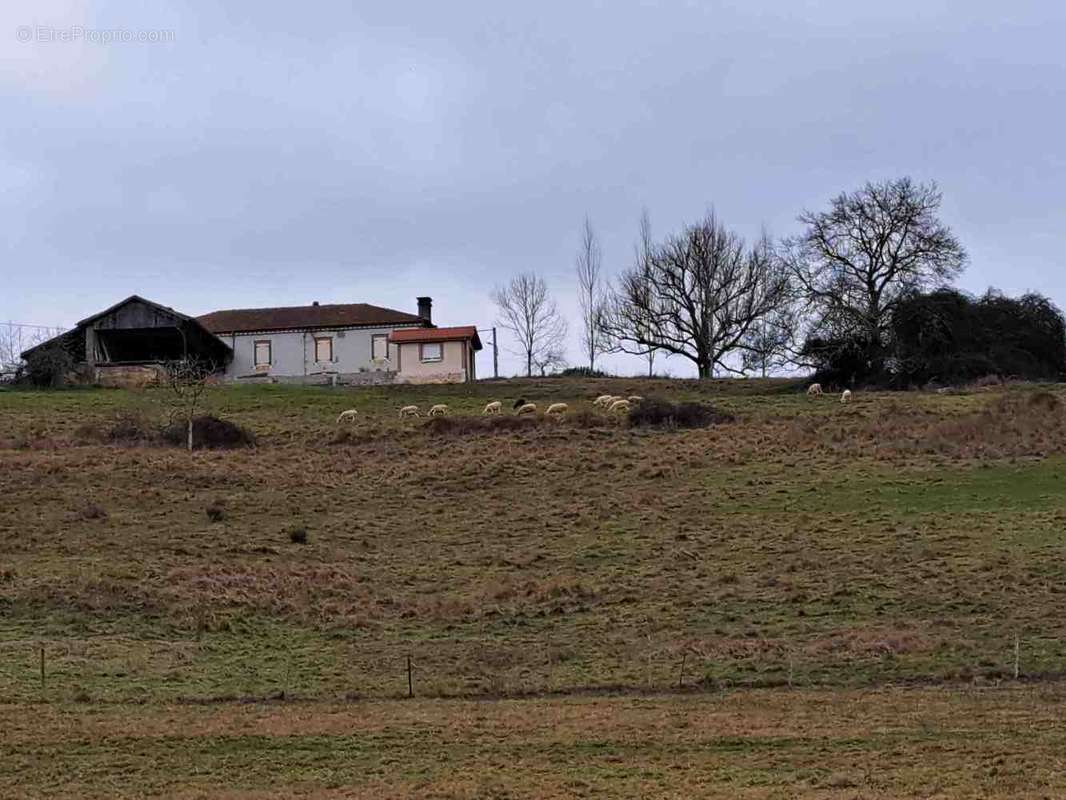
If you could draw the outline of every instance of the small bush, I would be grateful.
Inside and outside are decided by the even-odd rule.
[[[132,414],[125,414],[118,417],[108,430],[107,437],[112,442],[134,442],[149,441],[157,435],[142,418]]]
[[[606,422],[604,415],[596,413],[589,409],[585,408],[581,408],[567,416],[567,420],[575,427],[588,429],[593,428],[601,428],[605,426]]]
[[[67,384],[69,374],[74,370],[74,361],[70,353],[60,345],[52,345],[38,350],[30,354],[26,360],[24,376],[33,386],[41,388],[59,388]]]
[[[1062,402],[1059,397],[1047,391],[1038,391],[1031,395],[1028,401],[1030,408],[1050,412],[1057,412],[1062,406]]]
[[[222,522],[225,518],[225,511],[221,502],[216,501],[205,508],[205,512],[208,518],[212,522]]]
[[[308,532],[305,527],[298,526],[290,529],[289,528],[288,535],[290,541],[295,544],[307,544],[309,539]]]
[[[423,426],[427,432],[438,435],[465,436],[512,432],[533,429],[543,422],[543,418],[534,416],[499,415],[488,417],[457,416],[453,417],[436,417],[427,419]]]
[[[568,367],[557,374],[561,377],[594,378],[607,378],[611,376],[600,370],[591,369],[587,367]]]
[[[987,374],[974,380],[971,385],[975,388],[983,388],[1003,385],[1004,381],[998,374]]]
[[[628,419],[631,426],[640,427],[701,428],[720,423],[729,422],[734,419],[732,415],[718,410],[708,404],[687,402],[677,403],[656,399],[647,399],[630,408]]]
[[[86,507],[81,510],[79,516],[85,520],[103,520],[108,518],[108,512],[100,506],[94,503],[89,503]]]
[[[256,440],[254,434],[238,424],[209,415],[204,415],[193,418],[193,448],[227,449],[253,446]],[[171,423],[162,432],[162,439],[173,446],[185,446],[187,441],[187,430],[185,422],[180,420]]]

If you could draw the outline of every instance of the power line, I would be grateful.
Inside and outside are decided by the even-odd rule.
[[[33,329],[49,331],[58,330],[63,330],[63,326],[55,325],[42,325],[23,323],[7,322],[1,323],[8,327]]]

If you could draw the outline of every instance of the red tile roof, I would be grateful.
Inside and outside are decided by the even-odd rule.
[[[350,327],[365,326],[426,325],[424,320],[416,315],[366,304],[330,304],[290,307],[220,310],[198,317],[196,321],[215,334],[279,330]]]
[[[389,337],[389,341],[395,343],[422,343],[427,342],[472,340],[475,351],[483,348],[475,326],[458,326],[456,327],[412,329],[406,329],[394,330]]]

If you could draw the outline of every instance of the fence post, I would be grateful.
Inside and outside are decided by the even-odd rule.
[[[1015,682],[1019,679],[1020,671],[1020,639],[1019,634],[1015,633],[1014,654],[1014,666],[1013,673]]]
[[[685,667],[687,656],[687,652],[683,652],[683,655],[679,673],[678,689],[683,689],[683,683],[684,677]]]
[[[45,690],[46,682],[45,659],[45,648],[42,643],[40,646],[40,663],[39,667],[40,671],[40,683],[42,694]]]
[[[408,654],[406,658],[406,665],[408,684],[408,697],[413,699],[413,680],[411,656]]]

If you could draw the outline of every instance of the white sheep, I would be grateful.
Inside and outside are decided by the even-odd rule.
[[[556,416],[554,415],[563,416],[569,409],[568,404],[560,402],[549,405],[545,413],[547,416]]]
[[[599,407],[607,407],[615,398],[611,395],[600,395],[593,401],[593,405]]]
[[[344,422],[350,422],[355,420],[358,413],[356,409],[349,409],[340,413],[337,419],[337,424]]]
[[[483,411],[483,415],[499,415],[502,411],[502,405],[501,401],[492,401],[486,405]]]
[[[850,389],[845,389],[841,396],[841,403],[846,404],[850,403],[852,398],[852,393]]]
[[[529,402],[524,404],[518,408],[515,412],[516,415],[520,415],[535,414],[537,409],[536,403]]]
[[[807,395],[810,396],[822,395],[823,391],[822,387],[820,383],[812,383],[809,387],[807,391]]]
[[[626,398],[631,404],[638,404],[644,400],[643,396],[636,395],[632,395]]]
[[[623,398],[618,398],[612,402],[608,410],[611,413],[628,413],[630,410],[630,405],[629,401]]]
[[[403,406],[399,411],[399,418],[415,417],[419,417],[419,406],[414,405]]]
[[[446,416],[449,412],[449,406],[445,404],[435,404],[429,409],[428,416],[432,417],[441,416]]]

